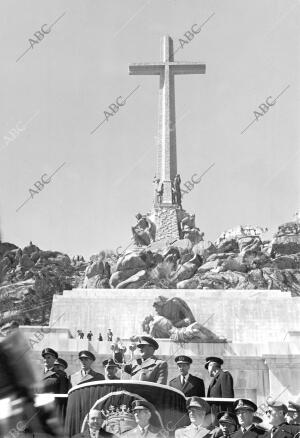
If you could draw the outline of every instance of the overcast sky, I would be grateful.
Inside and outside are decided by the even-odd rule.
[[[152,207],[152,180],[155,173],[155,149],[158,120],[158,76],[128,76],[129,63],[160,61],[160,38],[167,34],[173,38],[175,49],[180,46],[179,40],[194,24],[203,25],[200,33],[176,52],[175,59],[182,61],[198,61],[206,64],[206,75],[175,76],[177,129],[178,170],[184,183],[195,173],[199,175],[215,163],[183,201],[183,208],[196,215],[196,222],[208,240],[214,240],[225,230],[241,224],[266,225],[273,233],[281,223],[291,220],[299,207],[299,30],[300,2],[295,0],[109,0],[2,0],[0,6],[1,42],[0,92],[1,98],[0,139],[0,215],[2,239],[23,247],[31,240],[41,248],[88,256],[103,249],[126,245],[130,240],[136,212],[147,213]],[[104,112],[120,96],[127,96],[136,89],[119,111],[92,134],[93,129],[104,119]],[[254,112],[270,96],[269,102],[277,101],[256,122]],[[57,170],[51,180],[39,191],[33,184],[43,177],[45,182]],[[39,42],[34,33],[42,28],[46,31],[53,25]],[[245,133],[240,133],[254,120]]]

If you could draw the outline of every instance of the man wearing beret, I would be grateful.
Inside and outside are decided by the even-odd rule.
[[[81,365],[81,370],[71,375],[71,385],[73,386],[94,381],[105,380],[104,376],[102,374],[95,371],[91,368],[92,363],[96,360],[95,356],[89,351],[84,350],[79,352],[79,358]]]
[[[266,412],[271,429],[267,433],[267,438],[293,438],[300,430],[300,425],[287,424],[285,416],[287,414],[288,410],[287,406],[278,400],[267,401],[268,409]]]
[[[256,404],[249,400],[245,399],[239,399],[234,402],[234,409],[237,416],[240,427],[233,435],[232,438],[256,438],[260,437],[266,433],[265,429],[261,428],[261,427],[254,424],[254,413],[256,412],[257,408]]]
[[[134,400],[132,403],[132,409],[137,426],[129,431],[122,434],[122,438],[166,438],[167,436],[166,432],[162,428],[155,427],[151,424],[151,420],[153,416],[154,412],[154,406],[146,400]]]
[[[175,438],[208,438],[210,435],[210,430],[205,427],[204,426],[205,419],[206,415],[210,413],[210,407],[208,403],[202,398],[194,396],[187,398],[186,405],[188,412],[189,417],[191,424],[186,427],[177,429],[175,432]]]
[[[287,409],[288,409],[286,416],[286,420],[288,424],[300,425],[300,404],[295,403],[295,402],[290,401],[289,400]]]
[[[233,379],[231,374],[227,371],[223,371],[221,368],[223,361],[221,358],[215,357],[207,357],[206,359],[205,368],[207,369],[210,376],[212,378],[207,391],[207,397],[224,398],[233,398],[234,396],[233,383]]]
[[[152,338],[148,336],[141,336],[138,340],[137,348],[139,348],[141,357],[133,362],[132,364],[125,366],[125,372],[131,375],[133,381],[134,380],[145,381],[158,383],[163,384],[167,384],[168,371],[168,367],[167,362],[163,361],[159,359],[154,355],[154,351],[158,349],[159,347],[158,343]]]
[[[190,366],[192,363],[192,359],[187,356],[178,356],[174,359],[179,369],[180,375],[170,381],[169,384],[172,387],[178,389],[184,393],[185,397],[197,396],[200,397],[205,397],[205,389],[203,380],[189,373]]]
[[[44,370],[42,379],[44,384],[43,392],[49,392],[57,394],[62,394],[67,393],[70,387],[68,378],[65,373],[59,370],[55,369],[54,364],[58,356],[57,352],[50,348],[45,348],[42,352],[42,356],[44,360]]]
[[[117,373],[120,368],[120,366],[112,359],[107,359],[103,361],[103,366],[105,370],[105,378],[108,380],[120,380],[120,379],[117,375]]]

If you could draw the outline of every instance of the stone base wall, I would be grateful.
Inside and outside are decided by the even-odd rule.
[[[172,240],[176,240],[181,238],[180,233],[180,228],[179,226],[181,221],[187,214],[185,211],[173,205],[162,205],[154,207],[154,219],[156,226],[156,241],[165,238],[169,238]]]

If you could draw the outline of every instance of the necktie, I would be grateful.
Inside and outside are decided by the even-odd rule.
[[[277,429],[277,427],[272,427],[271,432],[271,438],[273,438],[274,435]]]
[[[182,386],[184,386],[186,382],[185,378],[186,377],[182,376]]]
[[[248,431],[247,430],[246,428],[242,428],[243,435],[244,434]]]
[[[146,430],[143,428],[141,428],[141,435],[144,436],[145,436]]]

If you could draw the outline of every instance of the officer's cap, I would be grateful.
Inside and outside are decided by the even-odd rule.
[[[138,348],[143,345],[149,345],[153,347],[156,351],[159,347],[158,343],[152,337],[146,336],[142,336],[138,338],[137,348],[138,346]]]
[[[286,414],[288,410],[287,406],[285,404],[278,400],[267,400],[267,404],[270,408],[279,409],[277,410],[282,410],[284,414]]]
[[[221,358],[215,357],[207,357],[206,359],[205,368],[208,369],[208,367],[209,363],[213,362],[216,363],[221,366],[223,364],[223,360]]]
[[[112,359],[107,359],[102,362],[102,363],[104,367],[116,367],[120,368],[118,364]]]
[[[288,403],[288,411],[295,412],[300,412],[300,405],[294,402],[290,401]]]
[[[246,399],[239,399],[235,401],[233,405],[235,411],[242,409],[250,410],[251,411],[256,412],[257,409],[257,405],[251,401]]]
[[[54,361],[54,365],[61,365],[65,368],[64,369],[68,368],[68,364],[65,360],[61,358],[57,358],[55,362]]]
[[[217,418],[219,421],[219,423],[227,423],[232,424],[236,426],[237,424],[237,419],[235,414],[231,412],[225,411],[223,411],[217,414]]]
[[[50,348],[46,348],[42,350],[42,357],[45,357],[46,353],[47,354],[54,356],[57,360],[58,356],[58,353],[54,350]]]
[[[178,355],[175,359],[175,362],[178,364],[183,363],[190,364],[192,363],[192,359],[190,357],[183,355],[179,356]]]
[[[151,411],[149,412],[153,412],[154,408],[152,404],[149,402],[145,400],[134,400],[132,403],[132,409],[133,411],[137,410],[141,410],[145,409]]]
[[[186,400],[186,405],[187,409],[189,409],[193,407],[196,408],[203,410],[207,413],[206,414],[210,412],[210,405],[203,399],[199,397],[195,396],[191,397],[188,397]]]
[[[85,350],[79,352],[79,359],[83,358],[84,357],[88,358],[94,361],[97,359],[95,358],[94,354],[89,351]]]

